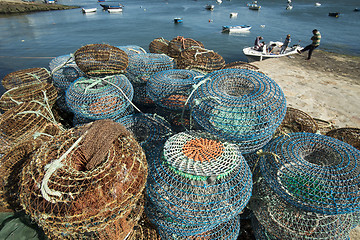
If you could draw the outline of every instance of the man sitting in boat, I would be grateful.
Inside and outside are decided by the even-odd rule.
[[[263,46],[264,48],[265,44],[264,42],[259,42],[264,38],[261,36],[257,36],[254,44],[254,50],[263,51]]]

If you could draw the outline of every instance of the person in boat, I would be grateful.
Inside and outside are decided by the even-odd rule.
[[[290,34],[288,34],[285,39],[283,45],[281,47],[280,54],[281,54],[285,53],[285,49],[286,50],[288,46],[291,41]]]
[[[264,38],[261,36],[257,36],[254,44],[254,50],[263,51],[263,46],[264,48],[265,44],[264,42],[259,42]]]
[[[310,60],[313,50],[317,48],[320,44],[321,36],[320,32],[316,29],[312,30],[313,36],[311,37],[312,43],[308,45],[304,48],[301,50],[297,50],[299,54],[300,54],[306,51],[309,51],[307,60]]]

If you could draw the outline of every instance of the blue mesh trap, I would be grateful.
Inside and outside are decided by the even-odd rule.
[[[171,127],[169,123],[159,115],[144,113],[137,113],[133,114],[123,117],[115,121],[120,123],[128,130],[133,133],[135,138],[143,148],[153,142],[163,141],[167,139],[172,133]]]
[[[58,56],[50,61],[49,66],[52,76],[54,86],[58,88],[61,91],[66,91],[70,84],[76,80],[80,77],[84,76],[84,74],[76,64],[74,58],[69,54],[67,55]]]
[[[147,82],[150,76],[155,73],[165,70],[174,69],[174,59],[164,54],[145,53],[143,54],[138,54],[129,56],[129,62],[126,75],[132,83],[143,83]]]
[[[268,184],[278,195],[291,204],[306,211],[332,215],[333,214],[341,214],[355,212],[360,210],[360,151],[348,144],[334,138],[312,133],[290,133],[290,134],[279,137],[268,143],[259,154],[261,155],[260,164],[261,172]]]
[[[153,207],[151,220],[154,224],[168,232],[182,236],[189,236],[203,233],[212,229],[219,224],[226,222],[238,215],[245,207],[251,195],[252,185],[252,176],[249,168],[242,156],[237,145],[222,140],[209,133],[198,131],[191,131],[176,134],[168,139],[163,148],[148,155],[148,160],[150,168],[147,184],[147,195]]]
[[[256,218],[269,234],[280,239],[305,240],[315,240],[319,239],[328,240],[347,240],[355,220],[352,213],[346,214],[329,215],[305,211],[289,204],[283,199],[271,190],[264,180],[263,178],[258,178],[253,187],[253,195],[250,201],[249,205],[253,212]]]
[[[259,149],[271,140],[273,134],[284,118],[286,110],[286,102],[285,97],[281,89],[276,82],[265,75],[261,73],[245,69],[224,69],[207,74],[199,83],[191,98],[191,113],[196,122],[207,131],[224,139],[238,143],[242,153],[248,153],[253,152]]]
[[[183,109],[186,101],[191,92],[193,85],[197,83],[203,75],[198,72],[189,70],[179,69],[173,69],[154,73],[150,78],[147,83],[146,93],[156,104],[162,107],[173,110],[178,110],[178,111]]]
[[[115,119],[124,115],[124,113],[131,103],[133,96],[133,88],[131,84],[124,75],[115,75],[102,78],[90,78],[82,77],[71,84],[66,92],[66,103],[73,113],[85,118],[94,120],[105,119]]]

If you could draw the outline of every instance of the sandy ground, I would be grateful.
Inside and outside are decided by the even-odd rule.
[[[325,120],[331,122],[337,127],[353,127],[360,128],[360,57],[353,57],[320,51],[314,51],[312,59],[309,61],[305,60],[307,53],[293,55],[289,57],[267,59],[260,62],[252,62],[252,64],[260,68],[260,70],[277,82],[283,90],[286,97],[288,106],[299,109],[307,113],[314,118]]]
[[[312,117],[328,121],[332,123],[337,127],[353,127],[360,128],[360,57],[352,57],[320,51],[315,51],[310,61],[305,60],[307,53],[274,59],[269,59],[259,62],[252,62],[252,64],[260,68],[259,70],[263,72],[277,82],[283,90],[286,97],[288,106],[296,108],[308,113]],[[350,237],[351,240],[360,240],[360,225],[351,232]]]

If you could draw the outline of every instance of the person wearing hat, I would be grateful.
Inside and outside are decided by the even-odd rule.
[[[290,34],[288,34],[285,39],[280,51],[280,55],[281,54],[285,53],[285,51],[291,41]]]

